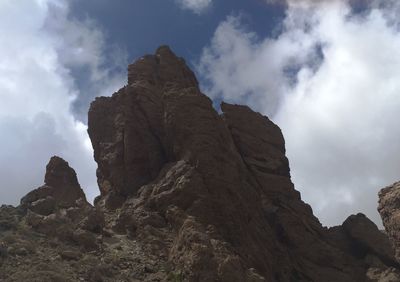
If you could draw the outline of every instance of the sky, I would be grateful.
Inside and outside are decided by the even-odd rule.
[[[400,78],[400,3],[395,0],[380,1],[376,0],[287,0],[114,0],[0,0],[0,174],[0,203],[17,205],[22,196],[43,183],[45,166],[52,155],[58,155],[66,159],[75,170],[89,200],[98,195],[95,172],[96,168],[90,141],[87,135],[87,112],[90,102],[97,96],[109,96],[126,83],[126,66],[145,53],[152,53],[159,45],[167,44],[180,56],[184,57],[198,77],[202,91],[214,100],[216,107],[220,101],[245,104],[267,116],[280,126],[285,137],[292,179],[303,200],[311,205],[315,214],[323,224],[328,226],[340,224],[352,213],[362,212],[382,227],[377,208],[377,194],[380,189],[400,179],[400,126]]]

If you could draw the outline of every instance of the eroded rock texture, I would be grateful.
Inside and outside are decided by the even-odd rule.
[[[378,210],[380,214],[386,231],[390,239],[395,246],[396,252],[396,257],[399,261],[400,257],[400,181],[392,185],[387,187],[383,189],[379,192],[379,203]]]
[[[280,129],[267,118],[244,106],[221,104],[222,116],[213,109],[211,100],[200,92],[196,79],[183,60],[175,56],[168,47],[159,47],[155,55],[145,56],[129,67],[128,85],[110,97],[97,98],[92,104],[89,113],[89,132],[95,151],[101,197],[96,201],[97,206],[109,211],[119,207],[118,216],[113,219],[114,229],[122,233],[132,233],[146,241],[149,230],[164,230],[159,237],[161,253],[190,281],[365,281],[366,266],[364,262],[334,246],[309,206],[302,202],[290,179],[288,160],[285,156],[284,140]]]
[[[76,178],[75,172],[61,158],[53,157],[47,167],[45,185],[28,194],[17,208],[6,206],[0,207],[0,281],[223,281],[227,282],[288,281],[342,282],[365,281],[400,281],[397,264],[392,247],[385,234],[381,233],[374,224],[361,214],[351,216],[340,226],[329,229],[322,227],[309,205],[305,204],[291,182],[289,164],[285,154],[285,143],[280,129],[272,121],[244,106],[222,103],[220,115],[212,106],[212,101],[200,91],[194,73],[168,47],[162,46],[152,55],[145,56],[129,66],[128,84],[112,96],[97,98],[90,106],[88,131],[93,144],[100,194],[92,207],[86,200]]]

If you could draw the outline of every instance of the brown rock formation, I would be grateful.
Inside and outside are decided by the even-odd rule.
[[[50,160],[46,167],[45,181],[45,185],[38,188],[30,192],[24,197],[21,200],[21,205],[26,207],[39,213],[45,215],[52,213],[56,207],[70,207],[75,205],[77,200],[80,200],[86,202],[86,197],[78,182],[75,171],[70,167],[66,161],[54,155]]]
[[[394,251],[393,247],[388,238],[385,234],[378,230],[377,226],[363,214],[358,214],[350,216],[346,219],[342,226],[345,231],[349,237],[357,243],[353,245],[357,248],[359,252],[368,252],[373,255],[377,256],[379,258],[388,265],[393,266],[398,266],[394,255]]]
[[[364,261],[370,268],[380,268],[384,265],[391,266],[397,268],[399,267],[398,263],[394,255],[394,249],[387,236],[383,232],[378,229],[376,225],[363,214],[359,213],[360,214],[349,216],[341,226],[336,226],[329,229],[328,235],[331,242],[332,242],[340,249],[344,252]]]
[[[197,81],[182,59],[175,56],[168,47],[159,47],[155,55],[145,56],[129,67],[128,85],[110,97],[97,98],[92,104],[89,113],[89,134],[92,140],[98,167],[98,174],[101,197],[96,201],[98,206],[110,209],[121,208],[112,220],[116,231],[133,234],[138,238],[164,241],[159,247],[163,255],[179,269],[189,281],[252,281],[258,277],[259,281],[365,281],[366,265],[353,256],[336,247],[330,242],[327,234],[313,214],[311,208],[301,200],[290,179],[288,161],[285,155],[284,140],[279,128],[266,118],[244,106],[221,104],[222,117],[213,108],[210,99],[200,92]],[[149,229],[163,230],[162,235],[149,235]]]
[[[179,58],[167,47],[163,45],[152,55],[145,56],[129,66],[128,84],[112,96],[97,98],[90,106],[88,131],[93,144],[100,194],[93,207],[87,203],[73,170],[61,158],[53,157],[47,167],[45,185],[33,191],[21,200],[21,206],[17,208],[6,206],[0,207],[0,281],[237,281],[314,281],[318,282],[399,281],[398,265],[387,237],[363,215],[350,216],[341,226],[329,229],[323,228],[309,206],[302,201],[290,178],[289,164],[285,154],[285,141],[279,128],[267,118],[245,106],[221,104],[222,115],[213,109],[211,100],[200,92],[196,78],[183,59]],[[28,244],[38,241],[34,246]]]
[[[378,210],[380,214],[386,231],[390,239],[394,245],[396,250],[396,256],[397,260],[400,260],[400,181],[392,185],[387,187],[383,189],[379,192],[379,203]]]
[[[64,239],[70,239],[85,247],[85,245],[90,245],[91,249],[95,244],[95,240],[89,243],[87,242],[91,240],[82,240],[82,238],[95,238],[88,231],[97,233],[101,233],[104,225],[104,218],[103,214],[92,207],[86,200],[85,195],[78,182],[75,171],[70,167],[66,161],[59,157],[53,155],[46,167],[45,181],[45,185],[30,192],[21,199],[21,209],[25,210],[26,214],[25,219],[27,224],[36,230],[42,233]]]

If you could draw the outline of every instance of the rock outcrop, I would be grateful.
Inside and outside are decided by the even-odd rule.
[[[145,56],[129,67],[128,85],[110,97],[97,98],[92,104],[89,113],[89,131],[98,165],[98,174],[101,196],[96,202],[99,207],[109,210],[120,208],[113,220],[115,229],[123,233],[134,232],[138,238],[149,238],[148,228],[165,229],[165,233],[157,239],[162,242],[165,235],[172,244],[164,243],[161,248],[165,255],[189,281],[250,281],[254,275],[265,281],[365,281],[365,265],[350,254],[343,252],[332,245],[318,220],[313,216],[311,208],[301,200],[290,179],[288,160],[285,156],[284,140],[280,129],[267,118],[244,106],[221,104],[222,116],[213,109],[211,100],[199,91],[197,80],[182,59],[175,56],[168,47],[159,47],[155,55]]]
[[[372,280],[385,281],[400,281],[399,263],[397,261],[394,255],[394,249],[388,237],[382,231],[378,230],[377,226],[363,214],[359,213],[359,214],[349,216],[342,225],[329,228],[328,235],[330,241],[337,247],[344,252],[351,255],[359,260],[362,260],[368,268],[367,276]],[[388,279],[391,277],[397,278],[393,280]]]
[[[285,155],[285,143],[280,128],[267,118],[245,106],[221,104],[221,115],[212,106],[212,101],[200,91],[196,78],[183,59],[179,58],[167,46],[162,46],[152,55],[145,56],[128,67],[128,84],[111,97],[99,97],[92,103],[89,111],[88,132],[93,144],[100,195],[95,201],[94,207],[87,203],[74,172],[63,159],[53,157],[47,167],[45,185],[28,194],[17,208],[3,206],[0,211],[0,281],[172,281],[327,281],[398,281],[398,266],[392,247],[385,234],[363,215],[350,216],[341,226],[329,229],[323,227],[313,214],[311,207],[302,201],[290,178],[289,162]],[[41,241],[36,247],[25,245],[33,239]],[[32,266],[18,269],[22,262]],[[28,263],[34,259],[37,263]]]
[[[390,239],[394,245],[396,250],[396,258],[400,261],[400,182],[397,182],[392,185],[382,189],[379,193],[379,203],[378,210],[380,214],[386,231]]]
[[[88,203],[84,194],[78,182],[75,171],[71,168],[65,160],[54,155],[46,166],[45,185],[32,191],[22,198],[19,208],[25,212],[25,222],[36,231],[49,235],[51,235],[63,240],[71,240],[87,249],[95,249],[95,236],[89,233],[101,233],[104,225],[104,218],[103,214]]]
[[[30,192],[24,197],[21,200],[21,206],[29,209],[43,215],[49,215],[58,207],[65,207],[65,208],[74,206],[78,200],[86,203],[86,197],[78,182],[75,171],[70,167],[66,161],[54,155],[50,160],[46,167],[46,171],[44,185]]]

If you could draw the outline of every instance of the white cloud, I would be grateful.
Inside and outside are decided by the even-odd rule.
[[[190,10],[195,13],[197,14],[201,14],[203,12],[212,5],[212,0],[176,0],[179,5],[184,9]]]
[[[50,37],[53,45],[58,55],[59,62],[66,68],[77,73],[76,76],[85,76],[84,81],[80,81],[82,89],[74,102],[72,107],[75,115],[81,120],[86,122],[87,110],[90,103],[96,96],[106,96],[112,93],[125,83],[126,77],[125,70],[128,63],[127,52],[123,49],[116,45],[106,44],[106,36],[94,21],[89,18],[79,20],[69,17],[70,11],[68,6],[69,2],[57,0],[50,2],[49,9],[44,25],[44,29]],[[87,73],[87,75],[82,75],[82,73]]]
[[[109,79],[113,79],[101,65],[101,54],[104,43],[102,33],[98,31],[93,23],[68,20],[68,6],[66,0],[41,0],[23,1],[3,0],[0,4],[0,82],[0,178],[2,182],[0,189],[1,203],[16,204],[19,198],[32,189],[42,184],[46,163],[52,155],[59,155],[67,160],[76,171],[81,184],[91,200],[98,192],[95,174],[95,166],[85,125],[73,117],[71,106],[75,99],[81,94],[75,86],[75,82],[70,70],[71,66],[90,66],[90,72],[94,78],[106,84]],[[65,30],[57,29],[57,22],[65,26]],[[57,15],[52,14],[57,11]]]
[[[210,85],[209,89],[214,96],[236,102],[244,102],[271,116],[282,128],[286,139],[287,153],[290,161],[293,181],[302,194],[304,200],[313,206],[314,211],[325,225],[340,224],[350,213],[363,212],[381,226],[377,210],[377,194],[380,188],[400,179],[400,127],[396,124],[400,117],[400,35],[395,18],[389,16],[392,10],[376,6],[363,14],[353,15],[348,5],[343,1],[325,2],[319,5],[289,5],[283,29],[279,37],[260,39],[250,32],[241,29],[239,19],[229,18],[219,26],[209,47],[205,49],[199,69]]]
[[[276,40],[271,39],[259,40],[256,35],[241,28],[241,18],[229,17],[226,21],[221,23],[217,29],[209,47],[205,48],[198,68],[199,73],[211,84],[206,93],[213,98],[221,97],[228,102],[238,102],[247,104],[257,110],[273,115],[278,108],[281,96],[289,90],[290,78],[284,76],[283,72],[288,71],[309,61],[313,55],[309,50],[313,47],[315,42],[300,28],[291,30],[284,33]],[[296,17],[296,22],[289,17],[286,24],[294,27],[298,25],[300,19]]]

